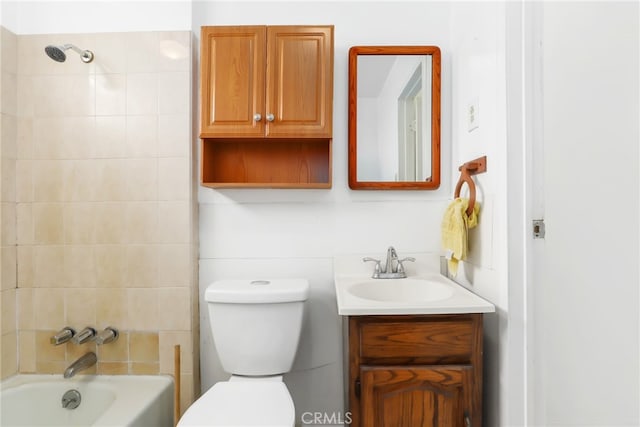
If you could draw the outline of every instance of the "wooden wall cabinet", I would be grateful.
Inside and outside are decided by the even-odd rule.
[[[452,315],[353,316],[349,318],[348,328],[349,338],[349,408],[353,427],[382,427],[395,426],[418,427],[480,427],[482,420],[482,314],[458,314]]]
[[[239,26],[235,27],[201,27],[201,94],[202,184],[214,187],[286,187],[329,188],[331,184],[331,153],[333,86],[333,26]]]

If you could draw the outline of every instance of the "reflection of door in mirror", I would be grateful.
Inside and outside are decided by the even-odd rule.
[[[430,151],[431,140],[429,131],[431,127],[431,109],[430,105],[431,93],[431,86],[422,84],[430,80],[431,70],[431,56],[425,56],[420,58],[417,66],[407,82],[398,99],[398,171],[395,181],[425,181],[431,176]]]

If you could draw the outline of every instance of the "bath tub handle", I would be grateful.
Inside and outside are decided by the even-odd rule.
[[[73,337],[72,341],[76,344],[82,344],[92,339],[96,336],[96,330],[91,327],[87,327],[83,329],[83,330]]]
[[[65,327],[53,336],[50,339],[51,344],[55,345],[59,345],[64,343],[72,339],[75,335],[75,330],[69,327]]]
[[[118,332],[116,328],[110,327],[107,327],[96,336],[95,340],[97,345],[107,344],[114,341],[118,338]]]

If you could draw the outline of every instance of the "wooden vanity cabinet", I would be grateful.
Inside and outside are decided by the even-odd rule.
[[[294,187],[329,188],[331,184],[331,157],[333,82],[333,26],[244,26],[216,27],[201,28],[201,95],[202,183],[209,186]]]
[[[354,427],[479,427],[482,421],[482,314],[457,314],[453,315],[429,315],[353,316],[348,319],[349,349],[349,409]]]

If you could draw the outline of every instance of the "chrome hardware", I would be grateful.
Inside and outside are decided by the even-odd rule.
[[[81,396],[79,392],[75,389],[71,389],[64,393],[61,402],[62,408],[71,410],[76,409],[80,405],[81,401]]]
[[[274,115],[270,113],[271,114],[267,114],[266,119],[267,121],[272,122],[275,120],[275,116]]]
[[[107,344],[114,341],[118,338],[119,334],[115,328],[109,326],[102,331],[96,335],[95,340],[97,345]]]
[[[408,261],[415,261],[415,258],[411,257],[407,257],[402,259],[398,259],[397,253],[394,247],[390,246],[387,251],[387,256],[384,268],[380,265],[380,260],[374,259],[369,257],[363,258],[363,262],[371,261],[376,262],[372,276],[375,279],[382,279],[405,278],[407,277],[404,267],[403,262]]]
[[[365,257],[364,259],[363,257],[363,262],[374,262],[376,263],[374,267],[374,278],[382,272],[382,268],[380,263],[381,261],[380,260],[369,257]]]
[[[86,327],[79,333],[72,338],[72,342],[76,344],[82,344],[92,339],[96,336],[96,331],[94,328],[90,327]]]
[[[255,122],[257,122],[261,121],[262,117],[260,113],[256,113],[253,118]]]
[[[76,374],[82,370],[88,369],[90,367],[96,364],[97,360],[97,355],[93,352],[89,352],[82,356],[70,365],[65,371],[63,375],[65,379],[71,378]]]
[[[75,333],[75,330],[69,327],[64,327],[63,329],[59,331],[56,335],[52,336],[50,339],[51,344],[55,345],[59,345],[64,343],[70,340],[74,337]]]

